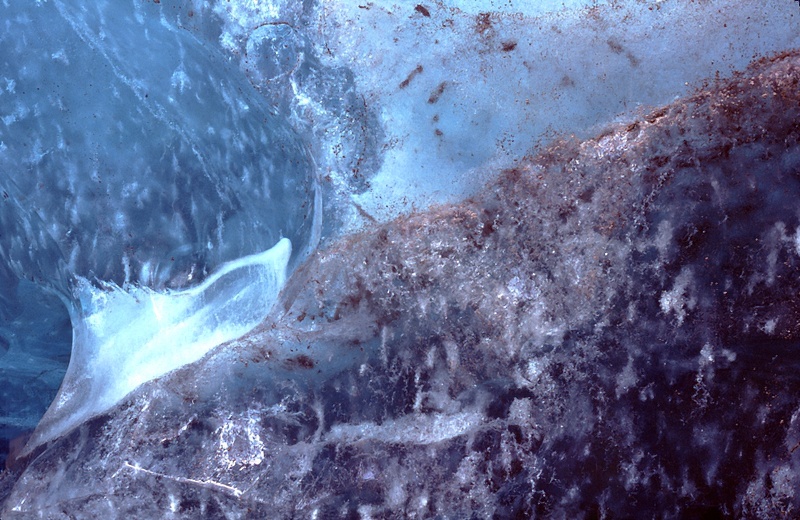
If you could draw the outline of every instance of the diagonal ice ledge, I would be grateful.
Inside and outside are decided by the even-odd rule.
[[[291,254],[291,242],[285,237],[269,250],[224,264],[218,271],[197,287],[179,292],[157,291],[144,287],[107,285],[99,289],[80,277],[74,295],[82,308],[72,310],[73,332],[72,357],[59,393],[40,423],[27,447],[26,452],[67,432],[87,420],[109,409],[142,384],[199,359],[214,347],[243,335],[255,327],[269,310],[285,282],[287,265]]]

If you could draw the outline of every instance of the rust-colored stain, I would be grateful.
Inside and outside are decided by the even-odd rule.
[[[431,93],[429,97],[427,102],[430,104],[434,104],[438,102],[441,96],[444,92],[447,86],[447,82],[441,82]]]
[[[407,88],[410,83],[418,74],[422,73],[424,69],[422,65],[420,64],[413,70],[409,74],[399,85],[399,88],[402,89]]]
[[[509,52],[514,50],[517,46],[518,45],[516,41],[507,41],[502,43],[501,50],[504,52]]]
[[[315,361],[311,357],[301,354],[297,356],[286,360],[285,365],[290,368],[311,369],[315,367]]]

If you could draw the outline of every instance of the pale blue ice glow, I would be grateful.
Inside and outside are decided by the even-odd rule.
[[[193,287],[227,262],[266,250],[285,236],[294,246],[290,264],[296,265],[318,242],[321,212],[314,165],[306,142],[219,49],[165,17],[170,11],[153,2],[48,1],[38,2],[0,2],[0,398],[0,442],[33,429],[55,395],[69,360],[70,317],[76,340],[72,356],[91,363],[76,374],[93,382],[67,380],[60,398],[65,410],[96,412],[126,393],[122,391],[198,355],[212,344],[229,338],[228,321],[235,314],[254,320],[250,312],[266,313],[265,306],[228,309],[219,337],[200,326],[204,315],[217,311],[204,307],[191,311],[181,306],[187,298],[146,297],[163,308],[164,324],[174,328],[174,312],[181,316],[186,339],[154,357],[167,368],[144,370],[131,351],[138,345],[145,348],[157,322],[146,320],[132,301],[147,294]],[[132,337],[128,343],[84,319],[126,315],[149,326],[125,328],[122,317],[114,323]],[[128,293],[109,290],[102,312],[86,307],[87,280],[96,287],[141,287]],[[86,343],[107,345],[103,350],[86,353]],[[74,403],[65,399],[79,387],[85,389]],[[118,386],[110,387],[109,378],[122,378]],[[174,350],[173,360],[158,357]],[[250,300],[230,301],[250,307]],[[120,349],[119,357],[112,356],[111,347]],[[188,354],[176,349],[190,344]],[[249,276],[244,268],[236,276]]]
[[[257,325],[269,311],[285,281],[287,265],[291,254],[290,240],[283,238],[270,250],[227,263],[200,285],[184,291],[155,291],[146,287],[130,286],[122,288],[112,284],[98,287],[81,278],[74,291],[81,307],[73,312],[73,350],[66,376],[53,405],[41,421],[28,449],[54,438],[111,407],[142,384],[199,359],[214,347],[242,336]]]

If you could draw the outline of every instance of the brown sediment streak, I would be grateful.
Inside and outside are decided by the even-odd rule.
[[[410,83],[418,74],[422,73],[424,69],[422,65],[420,64],[413,70],[409,74],[399,85],[399,88],[403,89],[407,87]]]
[[[609,129],[596,138],[579,143],[565,139],[552,144],[519,169],[522,173],[503,173],[495,184],[511,198],[524,200],[525,192],[539,192],[545,188],[552,193],[557,189],[560,194],[552,198],[571,198],[570,194],[580,190],[578,186],[590,183],[605,196],[609,207],[630,207],[623,204],[636,204],[643,208],[649,197],[640,191],[656,189],[658,183],[668,179],[671,172],[688,161],[701,162],[717,158],[729,153],[731,147],[763,140],[780,140],[797,129],[800,113],[800,51],[793,51],[760,60],[728,80],[709,85],[689,97],[655,110],[641,120]],[[608,215],[597,215],[599,226],[607,228],[612,227]]]
[[[516,41],[507,41],[502,43],[501,50],[504,52],[509,52],[515,49],[518,45]]]
[[[437,88],[432,91],[427,102],[430,104],[434,104],[438,102],[441,96],[444,92],[447,86],[447,82],[441,82],[437,87]]]

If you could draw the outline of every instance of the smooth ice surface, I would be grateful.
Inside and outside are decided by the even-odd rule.
[[[236,260],[223,265],[200,285],[187,290],[175,292],[160,292],[144,287],[107,285],[97,288],[84,279],[80,279],[75,291],[80,307],[73,319],[73,348],[69,368],[53,404],[43,418],[26,449],[31,449],[68,431],[75,426],[110,408],[140,385],[199,359],[213,347],[242,336],[258,324],[269,311],[284,283],[291,250],[290,240],[283,239],[268,251]]]
[[[76,274],[119,283],[137,283],[155,288],[180,287],[196,282],[221,263],[266,249],[285,235],[302,254],[312,234],[314,174],[305,144],[219,51],[167,21],[156,4],[94,2],[66,3],[51,1],[31,5],[14,3],[3,7],[3,92],[0,96],[0,165],[3,171],[3,234],[0,243],[5,261],[19,277],[34,277],[66,292],[64,278]]]
[[[18,280],[12,275],[0,277],[0,439],[11,439],[34,429],[52,400],[62,380],[69,361],[71,345],[71,325],[68,313],[62,300],[56,295],[46,291],[36,284],[27,280]]]

